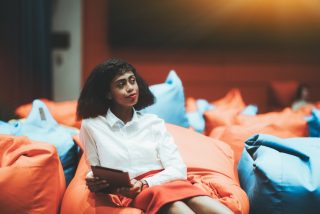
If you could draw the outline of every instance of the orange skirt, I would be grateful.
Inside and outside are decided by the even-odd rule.
[[[158,185],[143,189],[142,192],[137,195],[130,205],[130,206],[141,209],[146,213],[151,214],[158,212],[161,207],[168,203],[185,199],[196,196],[200,196],[207,195],[203,190],[193,185],[187,180],[177,180],[179,181],[174,181]]]
[[[128,207],[128,206],[136,208],[143,210],[146,214],[153,214],[159,211],[161,207],[168,203],[185,199],[196,196],[210,196],[204,190],[194,185],[188,180],[177,180],[146,188],[145,188],[137,195],[135,199],[132,199],[118,195],[108,194],[109,199],[111,200],[113,204],[124,207]],[[137,177],[134,179],[140,180],[151,176],[163,170],[153,170]]]

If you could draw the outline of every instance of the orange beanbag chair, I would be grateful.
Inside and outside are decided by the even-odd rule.
[[[20,213],[58,213],[63,194],[66,188],[64,174],[57,152],[54,146],[48,144],[32,142],[27,137],[15,137],[7,135],[0,135],[0,201],[1,213],[5,214]]]
[[[246,106],[243,100],[239,89],[231,89],[224,97],[211,103],[216,107],[211,110],[204,112],[204,117],[206,122],[205,131],[205,135],[209,135],[213,129],[219,126],[231,125],[235,123],[235,117],[244,110],[245,106]]]
[[[242,97],[240,90],[237,88],[233,88],[222,98],[218,100],[212,102],[213,105],[217,107],[223,107],[239,109],[243,109],[245,108],[245,104]]]
[[[233,154],[229,146],[220,141],[209,138],[190,130],[173,125],[168,124],[167,127],[169,131],[173,136],[182,156],[188,167],[188,178],[198,186],[208,192],[211,196],[227,206],[235,213],[248,213],[249,209],[249,204],[247,196],[244,191],[240,188],[239,182],[234,175],[233,166]],[[84,213],[142,213],[141,210],[129,207],[117,207],[117,197],[111,198],[104,194],[96,194],[90,193],[85,183],[85,176],[89,168],[82,156],[78,169],[74,178],[68,187],[64,196],[61,209],[61,214]]]
[[[73,127],[80,128],[80,126],[81,122],[76,120],[76,115],[77,101],[75,100],[66,101],[60,102],[56,102],[45,99],[40,99],[48,108],[50,112],[56,121],[60,124]],[[22,105],[17,108],[15,112],[19,117],[24,118],[28,116],[30,112],[32,107],[32,103],[28,104]]]
[[[261,133],[274,135],[278,137],[284,138],[293,137],[303,137],[308,135],[308,130],[307,123],[304,117],[307,116],[302,112],[295,112],[288,108],[280,112],[272,112],[264,114],[260,114],[255,116],[251,116],[239,115],[234,119],[234,125],[229,126],[219,127],[211,131],[209,136],[223,141],[230,145],[234,152],[235,158],[235,166],[237,166],[239,160],[243,150],[244,146],[244,142],[250,137],[255,134]]]
[[[197,107],[196,100],[194,97],[187,97],[186,100],[186,106],[185,106],[187,114],[188,112],[192,112],[197,111]]]

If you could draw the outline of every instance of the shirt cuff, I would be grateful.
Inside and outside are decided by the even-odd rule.
[[[90,172],[89,170],[86,176],[86,178],[90,178],[88,177],[92,178],[94,177],[93,174],[93,173],[90,169]]]
[[[149,187],[156,185],[156,183],[155,185],[152,181],[152,177],[148,177],[150,178],[145,178],[141,180],[145,180]]]

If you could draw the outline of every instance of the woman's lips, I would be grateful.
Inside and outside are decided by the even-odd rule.
[[[127,97],[133,99],[137,97],[137,94],[135,93],[130,95]]]

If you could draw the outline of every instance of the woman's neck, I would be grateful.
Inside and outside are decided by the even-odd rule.
[[[133,109],[132,107],[128,108],[118,107],[120,106],[114,107],[116,106],[111,106],[110,110],[113,111],[111,112],[126,124],[127,122],[131,121],[131,120],[133,116]]]

